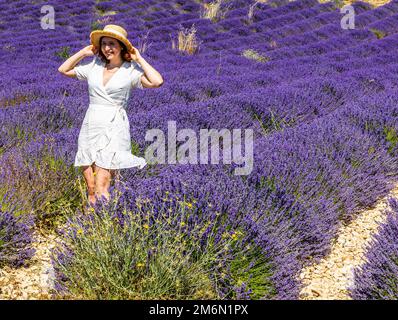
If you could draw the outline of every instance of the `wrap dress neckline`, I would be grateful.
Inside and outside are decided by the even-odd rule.
[[[103,69],[101,73],[101,79],[100,79],[102,87],[103,87],[105,90],[108,84],[117,74],[124,66],[126,63],[126,61],[122,61],[124,62],[119,66],[119,69],[115,72],[111,74],[111,77],[110,77],[105,85],[103,84],[104,80],[104,72],[106,69],[106,65],[104,62],[103,66]]]

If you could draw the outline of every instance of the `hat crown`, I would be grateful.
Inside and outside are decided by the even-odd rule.
[[[112,37],[120,41],[125,44],[128,51],[132,51],[133,49],[134,48],[130,42],[127,37],[127,31],[122,27],[118,25],[110,24],[104,26],[103,30],[95,30],[90,33],[90,40],[92,44],[93,45],[97,47],[101,47],[100,41],[101,37],[106,36]]]
[[[106,25],[103,29],[103,31],[106,31],[111,32],[116,31],[116,33],[118,33],[122,35],[126,38],[127,38],[127,31],[123,28],[122,27],[117,25],[109,24],[110,25]]]

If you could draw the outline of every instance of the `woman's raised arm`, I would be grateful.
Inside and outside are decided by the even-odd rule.
[[[98,51],[98,49],[92,45],[89,45],[79,51],[67,59],[58,69],[59,72],[69,77],[76,77],[76,74],[74,70],[73,70],[77,63],[84,58],[87,57],[95,55]]]
[[[134,47],[133,46],[134,51],[132,52],[128,52],[129,58],[129,59],[134,61],[138,63],[141,67],[144,72],[144,74],[137,80],[140,81],[143,88],[157,88],[163,85],[164,80],[163,79],[160,73],[149,64],[141,55],[138,49]]]

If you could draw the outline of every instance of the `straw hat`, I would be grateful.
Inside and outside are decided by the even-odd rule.
[[[119,40],[126,45],[127,50],[131,52],[133,51],[133,47],[129,40],[127,38],[127,33],[125,29],[120,26],[111,24],[104,26],[103,30],[96,30],[92,32],[91,32],[90,36],[91,44],[97,47],[98,49],[100,46],[99,41],[102,36],[107,36],[115,38]]]

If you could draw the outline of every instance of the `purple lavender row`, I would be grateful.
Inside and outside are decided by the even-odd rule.
[[[374,238],[367,248],[364,265],[354,270],[354,283],[350,290],[350,294],[353,299],[360,300],[398,300],[398,263],[397,259],[398,253],[397,241],[398,233],[398,201],[393,198],[390,201],[391,210],[389,210],[387,220],[380,227],[380,232]]]
[[[286,297],[286,291],[293,295],[298,284],[294,279],[294,275],[303,263],[299,255],[322,255],[326,250],[339,214],[346,215],[369,203],[384,192],[392,173],[397,172],[396,161],[383,150],[375,139],[362,134],[362,128],[358,129],[349,125],[346,120],[353,117],[334,115],[298,129],[291,129],[288,136],[279,134],[264,140],[258,148],[269,155],[265,157],[258,154],[256,158],[256,174],[249,181],[251,186],[256,188],[250,193],[258,195],[259,200],[264,198],[258,187],[276,189],[280,184],[289,189],[288,194],[294,194],[303,207],[296,221],[277,220],[279,225],[268,226],[269,222],[265,223],[262,237],[271,237],[271,241],[275,247],[272,251],[276,255],[272,258],[274,262],[275,286],[279,288],[279,297]],[[181,174],[191,177],[200,178],[204,188],[207,180],[212,191],[217,183],[209,181],[203,172],[197,175],[189,171],[197,169],[194,167],[166,166],[159,176],[162,180],[158,182],[161,190],[167,190],[163,183],[172,177],[174,181],[185,181],[189,187],[194,183],[184,180]],[[73,148],[73,138],[65,136],[60,140],[53,134],[60,149],[67,147]],[[396,123],[396,118],[388,119],[388,110],[393,116],[395,112],[387,107],[378,114],[383,117],[379,123],[383,124],[386,117],[390,124]],[[293,241],[298,252],[294,254],[280,250],[286,245],[283,241]],[[37,150],[29,148],[26,152],[34,158]],[[261,177],[274,177],[284,178],[264,180],[267,184],[262,184]],[[136,178],[132,181],[128,180],[127,185],[137,186]],[[344,137],[352,137],[348,144],[342,142]],[[64,150],[61,154],[70,156],[73,152]],[[298,152],[291,154],[287,163],[287,154],[296,149]],[[266,173],[257,172],[258,168],[264,168]],[[43,142],[34,144],[40,149]],[[337,145],[341,148],[339,152],[335,153]],[[294,233],[286,234],[286,228]],[[325,157],[330,149],[330,158]],[[271,153],[279,158],[269,157]],[[272,152],[267,152],[267,144]],[[327,190],[328,184],[333,192]],[[305,151],[298,151],[303,146]],[[300,182],[304,184],[297,189]],[[286,143],[280,141],[287,138]],[[364,108],[362,114],[367,114]],[[147,186],[153,185],[153,180]],[[257,176],[259,180],[252,180]],[[76,139],[77,130],[74,130]],[[351,203],[354,198],[357,202]],[[293,155],[299,159],[291,158]],[[265,160],[269,165],[264,165]],[[325,192],[324,197],[320,193]],[[380,136],[380,141],[384,139]]]
[[[0,267],[6,266],[19,267],[24,265],[31,259],[35,252],[35,250],[32,246],[33,239],[32,234],[34,222],[34,217],[28,214],[20,214],[20,209],[16,202],[12,198],[12,191],[2,194],[2,198],[0,204]]]

